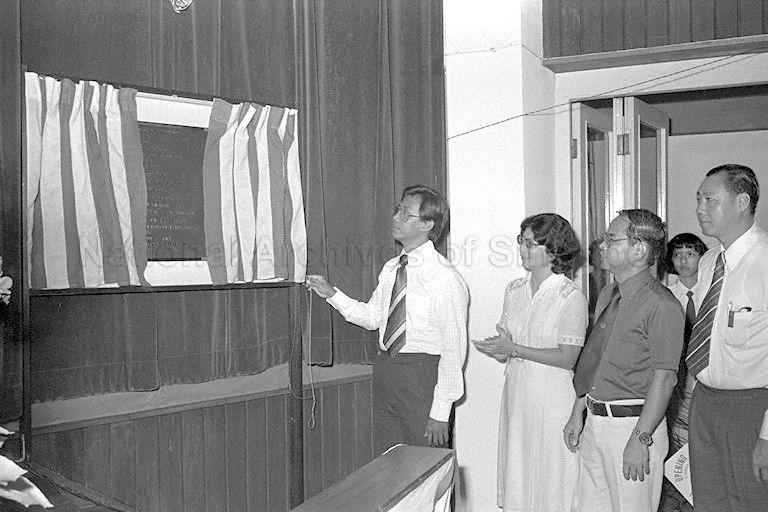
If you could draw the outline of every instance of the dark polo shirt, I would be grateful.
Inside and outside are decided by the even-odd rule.
[[[623,399],[645,398],[655,369],[678,370],[683,341],[684,327],[684,313],[680,304],[669,289],[662,285],[647,268],[619,285],[621,297],[618,312],[589,394],[594,399],[604,401]],[[596,304],[595,317],[597,318],[609,302],[613,284],[609,284],[601,291]]]

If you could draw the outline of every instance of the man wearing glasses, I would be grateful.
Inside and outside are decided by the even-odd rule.
[[[367,303],[354,300],[330,284],[324,275],[307,275],[305,286],[325,299],[349,321],[370,330],[379,329],[378,348],[373,367],[373,410],[374,440],[377,453],[381,453],[392,445],[400,443],[419,446],[448,446],[450,441],[449,420],[453,403],[463,395],[463,366],[466,355],[466,329],[468,293],[465,281],[449,261],[436,251],[434,245],[441,237],[448,220],[448,209],[445,201],[436,191],[421,185],[405,188],[399,205],[394,209],[392,235],[402,246],[402,253],[386,263],[379,275],[377,286]]]
[[[569,420],[564,429],[565,443],[572,451],[581,450],[580,480],[578,493],[582,511],[647,512],[658,508],[663,478],[663,463],[668,450],[668,441],[665,411],[677,379],[684,329],[684,314],[675,296],[652,275],[651,268],[664,248],[665,227],[660,218],[646,209],[622,210],[609,226],[600,245],[601,266],[613,274],[615,282],[605,286],[598,297],[595,313],[597,318],[577,364],[574,380],[577,397]]]

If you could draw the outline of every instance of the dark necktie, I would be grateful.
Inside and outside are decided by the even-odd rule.
[[[578,361],[575,372],[574,379],[575,390],[578,397],[583,397],[592,387],[595,375],[600,362],[617,315],[621,296],[618,285],[614,284],[609,302],[596,321]]]
[[[689,375],[696,376],[709,365],[710,342],[714,320],[724,277],[724,257],[722,251],[717,259],[710,287],[701,305],[690,337],[686,359]]]
[[[406,266],[408,263],[408,256],[404,253],[400,258],[395,280],[392,291],[388,314],[388,318],[384,336],[384,348],[387,350],[391,357],[395,356],[405,343],[406,311],[406,293],[407,281]]]

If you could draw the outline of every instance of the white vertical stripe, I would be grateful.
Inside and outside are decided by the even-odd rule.
[[[256,225],[257,247],[256,255],[258,262],[257,279],[270,279],[275,277],[274,258],[275,258],[274,237],[272,226],[271,184],[269,162],[268,143],[268,122],[271,106],[264,106],[257,126],[254,135],[257,141],[258,168],[259,176],[257,199]]]
[[[140,285],[134,254],[132,225],[130,203],[124,157],[121,115],[118,100],[118,91],[108,84],[106,91],[106,126],[107,134],[100,134],[107,137],[109,160],[109,166],[118,213],[124,252],[129,272],[129,280],[131,285]],[[98,95],[94,93],[94,99],[98,101]]]
[[[298,153],[298,141],[297,110],[289,109],[293,122],[294,140],[287,153],[287,183],[292,205],[291,231],[290,236],[294,254],[294,282],[303,282],[306,274],[307,258],[307,242],[302,192],[300,165]]]
[[[219,142],[219,169],[221,204],[221,219],[227,281],[231,283],[237,281],[238,253],[235,210],[233,203],[234,199],[233,180],[234,144],[235,133],[238,123],[238,119],[242,104],[232,105],[226,129]]]
[[[38,74],[30,72],[25,72],[25,109],[26,131],[25,135],[26,151],[26,171],[27,175],[26,204],[27,238],[26,254],[28,271],[26,276],[27,280],[31,274],[32,234],[34,214],[34,204],[39,192],[41,169],[42,139],[42,101]]]
[[[254,210],[251,177],[248,156],[248,145],[249,139],[248,126],[256,112],[256,108],[249,104],[245,114],[237,127],[235,134],[233,171],[235,208],[237,213],[237,223],[245,282],[253,282],[253,258],[256,234],[256,222]]]
[[[61,83],[51,77],[45,77],[46,93],[46,114],[43,129],[42,139],[43,145],[41,157],[40,196],[42,215],[44,264],[48,288],[69,288],[67,265],[66,242],[64,224],[62,182],[61,176],[60,117],[59,104],[61,89]]]
[[[93,89],[93,93],[91,97],[91,104],[87,107],[93,120],[93,122],[96,133],[97,140],[102,141],[102,135],[99,131],[101,128],[98,121],[99,108],[100,97],[101,91],[101,87],[99,83],[94,81],[89,82]]]
[[[69,122],[71,157],[77,228],[85,287],[96,287],[104,284],[103,263],[100,233],[97,218],[87,153],[83,102],[84,82],[76,84],[72,112]]]

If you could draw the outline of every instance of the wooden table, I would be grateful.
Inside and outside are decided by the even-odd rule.
[[[418,447],[398,445],[334,485],[322,491],[291,511],[296,512],[383,512],[391,509],[403,498],[414,490],[439,468],[448,463],[452,463],[454,452],[449,449]]]

